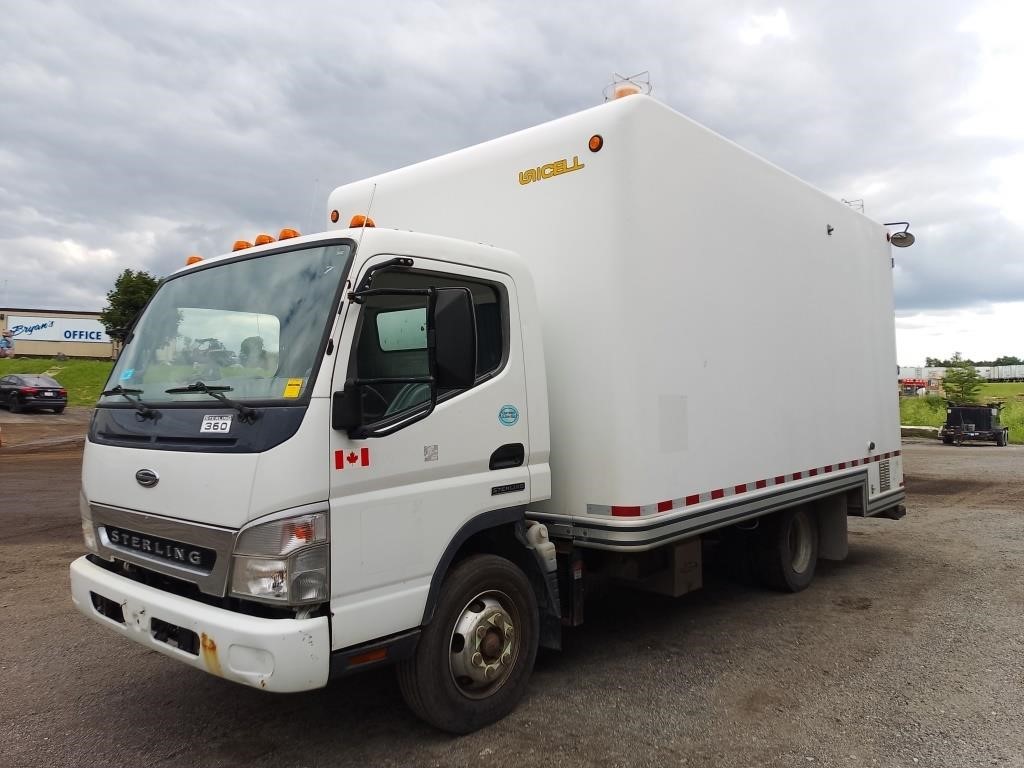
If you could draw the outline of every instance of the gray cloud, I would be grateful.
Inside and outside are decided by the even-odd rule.
[[[321,229],[327,192],[340,184],[507,133],[596,104],[612,71],[651,70],[657,98],[837,197],[864,198],[868,215],[881,220],[910,219],[920,241],[897,254],[896,295],[900,310],[955,308],[1024,299],[1024,270],[1018,264],[1024,233],[999,207],[997,162],[1024,152],[1024,131],[966,130],[977,117],[975,92],[987,62],[977,34],[962,26],[970,8],[958,3],[901,3],[897,19],[889,3],[750,2],[665,4],[650,0],[615,8],[582,3],[398,2],[363,8],[346,3],[19,3],[7,8],[0,36],[0,276],[0,304],[35,307],[98,309],[118,271],[141,267],[161,276],[178,267],[188,253],[222,253],[234,239],[287,226]]]

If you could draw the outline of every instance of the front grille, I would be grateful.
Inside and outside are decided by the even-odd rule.
[[[201,592],[214,597],[222,597],[227,593],[228,571],[236,534],[234,530],[178,520],[96,504],[90,506],[91,523],[96,534],[99,555],[108,562],[117,559],[145,569],[194,584]]]
[[[884,460],[880,462],[879,471],[880,492],[885,492],[891,490],[891,481],[890,460]]]

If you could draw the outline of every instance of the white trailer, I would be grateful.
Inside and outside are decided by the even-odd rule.
[[[249,247],[189,266],[166,280],[133,329],[91,426],[83,470],[83,530],[89,554],[72,564],[72,595],[82,612],[134,640],[198,668],[267,690],[292,691],[323,686],[330,677],[396,661],[404,697],[421,717],[450,732],[471,731],[510,712],[525,689],[538,645],[559,647],[562,626],[580,624],[588,580],[604,577],[677,596],[700,585],[701,536],[729,537],[747,545],[766,583],[795,592],[810,584],[817,559],[845,557],[847,515],[903,516],[904,493],[897,406],[890,247],[883,227],[648,97],[636,95],[433,160],[335,189],[328,201],[329,232]],[[834,376],[811,387],[799,373],[809,361]],[[755,378],[732,376],[740,362]]]

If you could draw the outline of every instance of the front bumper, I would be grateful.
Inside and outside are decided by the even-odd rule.
[[[320,617],[301,620],[257,618],[214,607],[153,588],[110,572],[81,557],[71,564],[70,571],[73,603],[80,612],[131,640],[196,668],[226,679],[274,692],[295,692],[323,687],[328,681],[331,649],[328,617]],[[199,640],[194,652],[168,643],[165,638],[167,627],[195,633]],[[123,622],[101,613],[93,596],[119,606]]]

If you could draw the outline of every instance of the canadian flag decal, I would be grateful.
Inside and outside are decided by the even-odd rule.
[[[344,469],[346,465],[367,467],[370,466],[370,455],[369,448],[363,447],[357,453],[354,449],[349,451],[341,450],[335,451],[334,457],[336,471]]]

